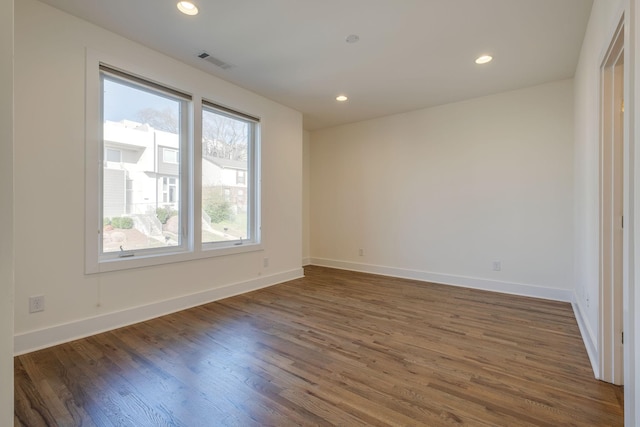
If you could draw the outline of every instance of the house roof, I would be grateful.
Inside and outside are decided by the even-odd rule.
[[[247,165],[246,161],[233,160],[221,158],[210,156],[206,156],[202,158],[211,163],[216,165],[221,168],[226,169],[247,170]]]

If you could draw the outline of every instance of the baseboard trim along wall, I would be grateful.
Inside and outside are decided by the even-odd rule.
[[[544,299],[567,302],[573,302],[573,292],[568,290],[515,283],[504,282],[470,277],[450,275],[390,267],[318,258],[311,258],[311,265],[321,266],[381,275],[449,285],[497,292]]]
[[[263,276],[248,281],[231,284],[218,288],[204,291],[142,306],[134,307],[120,311],[58,325],[14,335],[14,355],[19,355],[122,327],[218,300],[256,290],[303,277],[303,268],[292,270],[268,276]]]
[[[302,259],[302,264],[303,268],[305,266],[311,265],[311,258],[306,257]]]
[[[580,306],[577,302],[573,302],[572,305],[575,316],[590,362],[596,379],[600,379],[598,350],[596,343],[596,339],[586,319]],[[576,297],[574,301],[578,301]]]

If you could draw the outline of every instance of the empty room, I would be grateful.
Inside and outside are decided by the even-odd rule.
[[[366,0],[313,2],[306,0],[155,0],[90,2],[82,0],[2,0],[0,64],[0,218],[6,229],[0,243],[0,426],[278,426],[301,425],[640,426],[640,270],[636,274],[636,192],[640,193],[636,123],[640,123],[639,11],[635,0]]]

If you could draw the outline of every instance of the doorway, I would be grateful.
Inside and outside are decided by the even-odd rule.
[[[624,193],[624,32],[624,26],[622,21],[613,36],[612,41],[601,66],[601,124],[600,149],[600,307],[598,343],[600,370],[600,379],[615,384],[623,384],[623,285]]]

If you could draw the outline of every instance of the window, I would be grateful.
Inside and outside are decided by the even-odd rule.
[[[246,175],[244,170],[237,170],[236,175],[236,182],[238,185],[242,185],[246,183],[245,175]]]
[[[106,161],[111,162],[115,162],[120,163],[122,160],[122,152],[119,150],[110,148],[106,148],[106,153],[105,155]]]
[[[173,203],[177,202],[178,189],[177,182],[176,178],[164,177],[162,179],[162,198],[164,203]]]
[[[202,206],[207,218],[211,219],[202,227],[202,243],[212,245],[227,241],[236,241],[236,245],[248,241],[257,241],[255,197],[243,198],[236,197],[246,188],[247,193],[256,195],[256,180],[247,179],[247,171],[255,170],[256,143],[255,139],[257,119],[236,113],[204,101],[202,115],[203,128],[202,191]]]
[[[163,148],[163,162],[167,163],[178,164],[178,151],[173,149],[165,148]]]
[[[259,219],[259,119],[219,106],[203,99],[102,63],[88,55],[87,62],[87,95],[87,110],[86,261],[86,272],[91,273],[162,264],[261,249]],[[202,123],[202,129],[194,129],[194,123]]]
[[[185,149],[187,142],[187,114],[190,97],[118,72],[104,67],[101,71],[103,111],[103,145],[116,144],[136,153],[138,162],[125,165],[125,173],[110,173],[108,161],[120,161],[122,151],[106,148],[107,162],[101,176],[102,239],[101,258],[107,259],[145,253],[149,254],[166,252],[167,247],[187,249],[180,229],[186,213],[185,207],[178,204],[178,179],[174,177],[158,177],[159,170],[152,161],[158,140],[178,148],[163,150],[164,155],[179,165],[179,152]],[[166,203],[170,204],[171,215],[162,222],[157,219],[159,209],[167,209]],[[155,189],[155,181],[162,182],[159,194]],[[174,218],[171,228],[167,226],[168,220]],[[133,106],[136,111],[132,114],[126,114]],[[123,191],[127,186],[138,191]],[[188,168],[180,168],[184,174]]]

